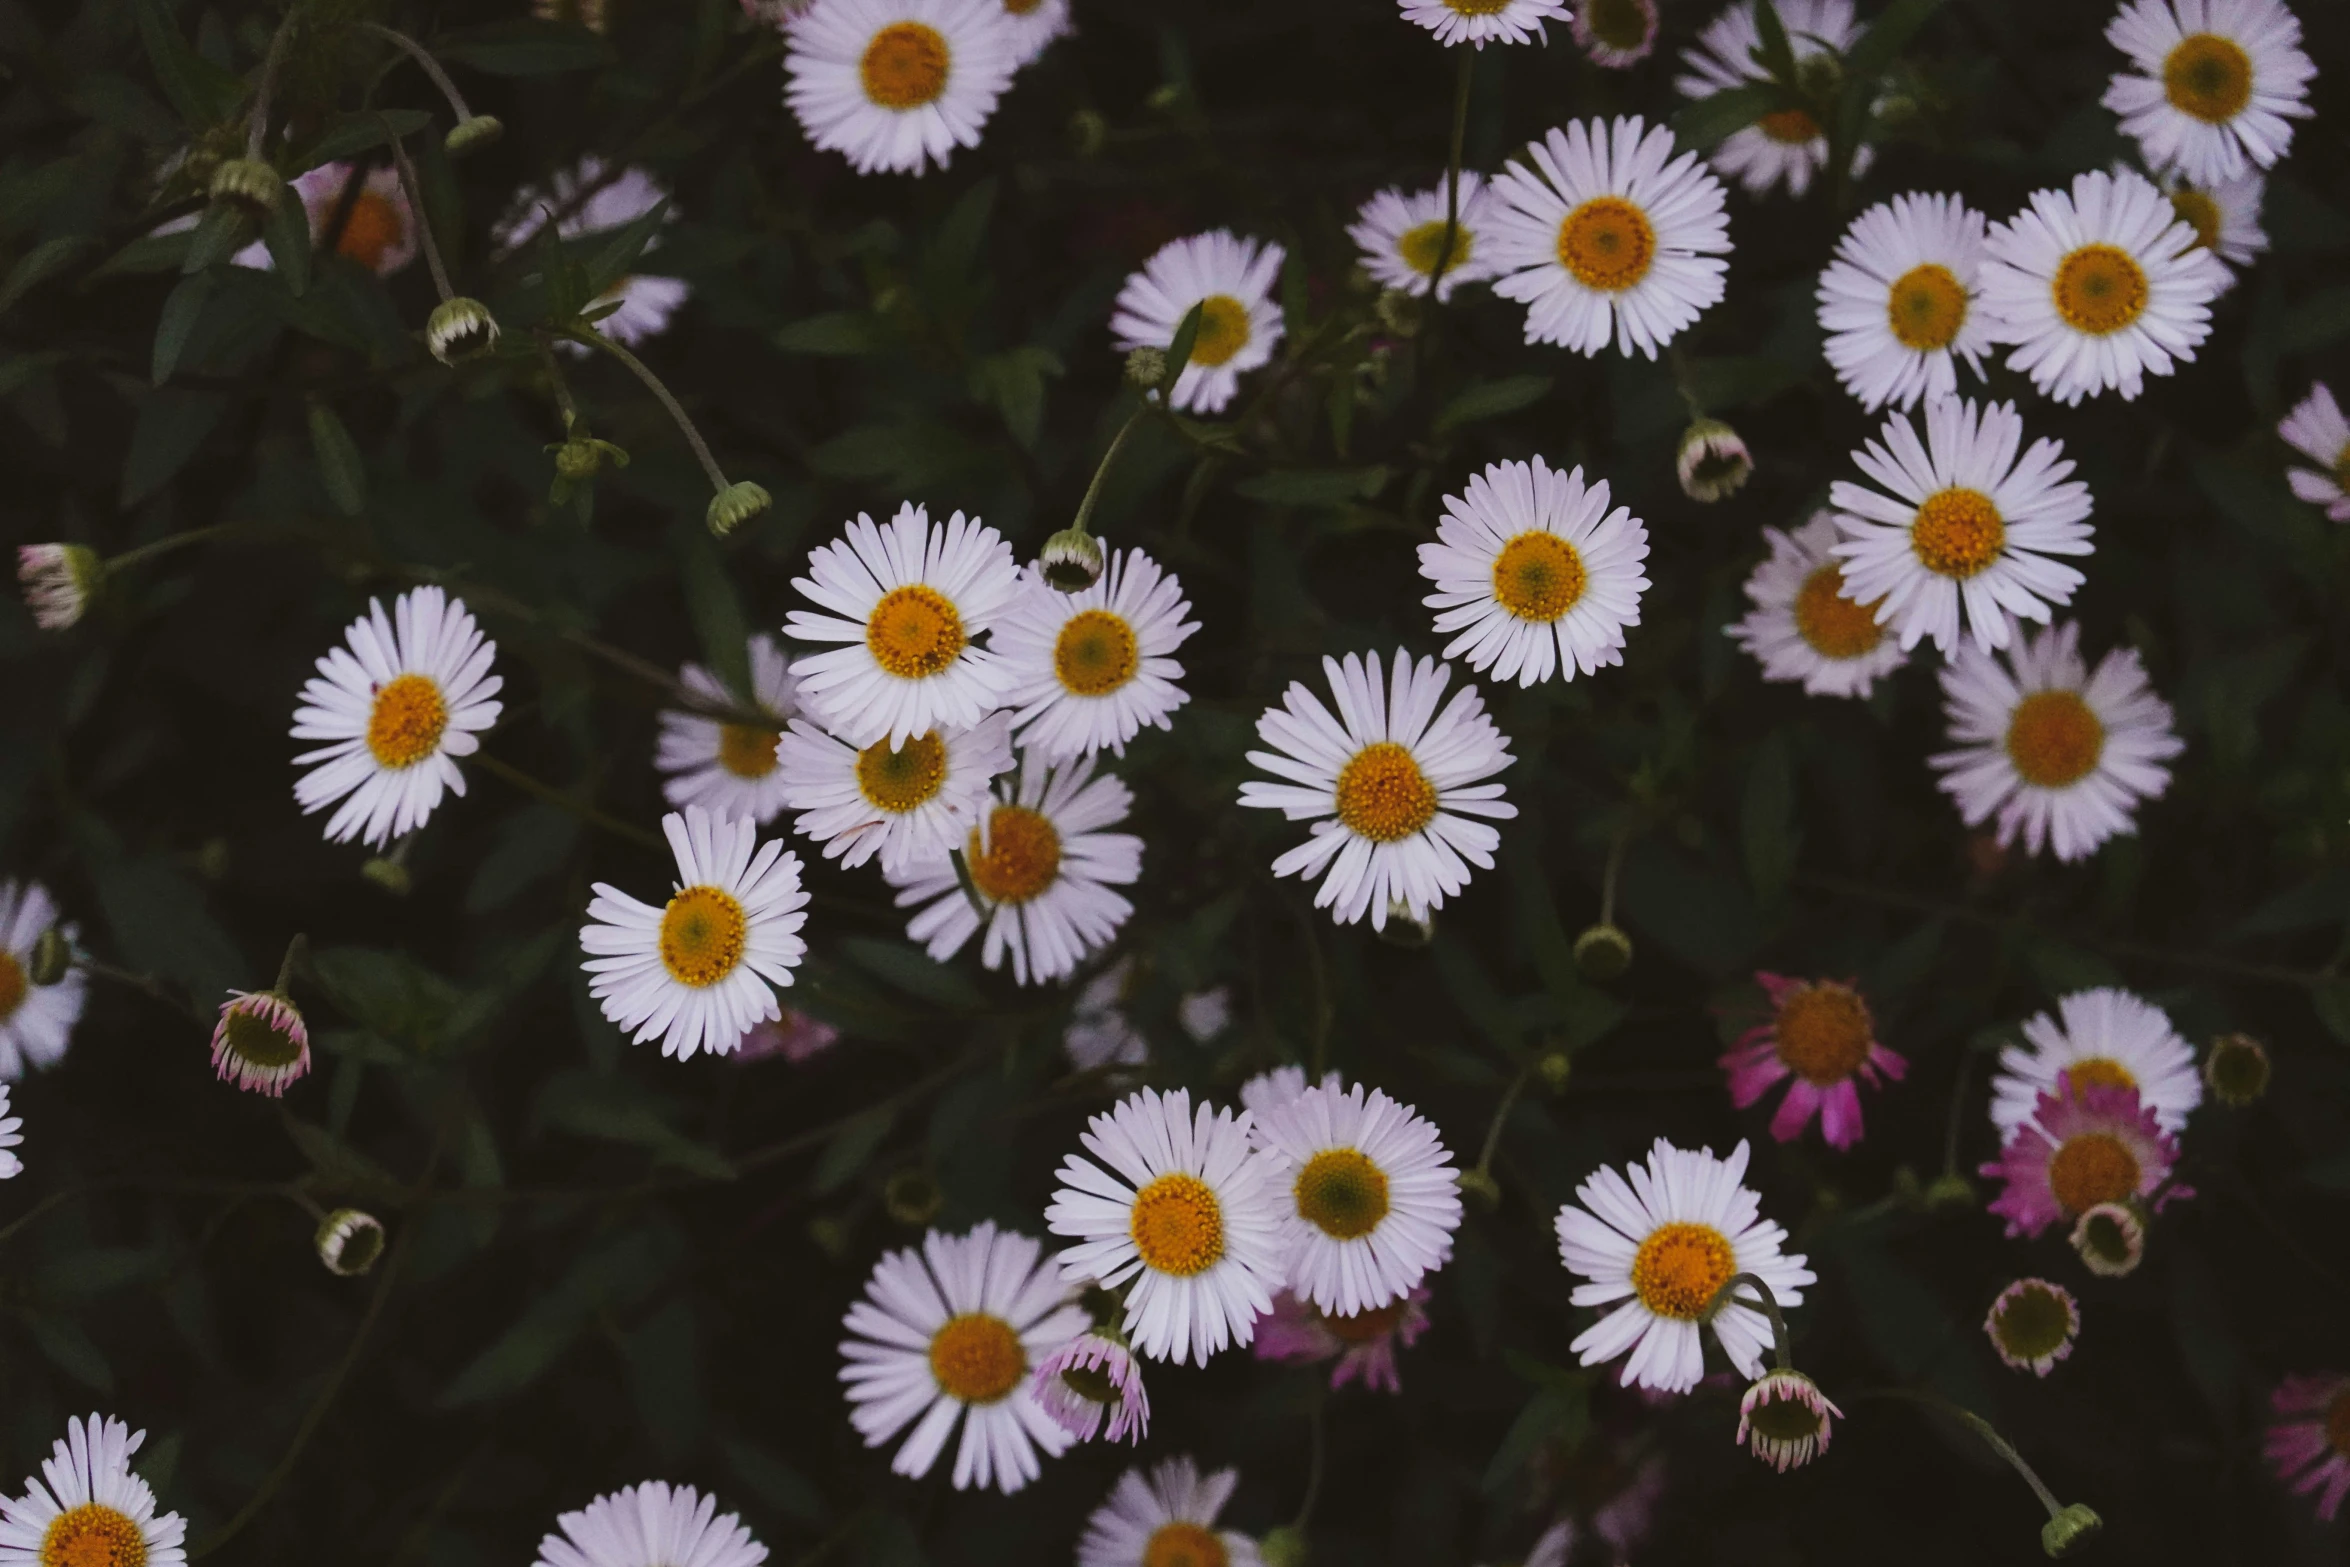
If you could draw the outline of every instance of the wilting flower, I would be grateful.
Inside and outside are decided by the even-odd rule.
[[[1776,1141],[1793,1141],[1817,1114],[1825,1140],[1839,1150],[1851,1147],[1863,1134],[1859,1083],[1878,1088],[1884,1079],[1900,1080],[1906,1070],[1906,1059],[1877,1042],[1867,1002],[1852,985],[1831,980],[1804,981],[1760,971],[1755,975],[1774,1009],[1772,1018],[1749,1029],[1720,1060],[1734,1104],[1742,1110],[1756,1102],[1778,1081],[1793,1079],[1773,1118],[1770,1130]]]
[[[1254,1352],[1258,1359],[1291,1363],[1333,1362],[1329,1384],[1333,1391],[1359,1379],[1366,1389],[1391,1393],[1401,1390],[1397,1364],[1399,1351],[1414,1344],[1430,1324],[1425,1308],[1431,1291],[1417,1285],[1399,1299],[1349,1315],[1327,1314],[1285,1289],[1274,1293],[1271,1313],[1259,1322]]]
[[[222,1005],[211,1043],[212,1061],[220,1081],[235,1080],[240,1088],[276,1097],[309,1072],[311,1057],[307,1027],[300,1012],[285,993],[273,990],[253,993],[230,991],[230,999]]]
[[[2275,1417],[2265,1434],[2264,1451],[2279,1479],[2288,1483],[2295,1494],[2317,1493],[2316,1510],[2320,1520],[2333,1521],[2350,1491],[2350,1374],[2324,1373],[2309,1375],[2288,1375],[2271,1393],[2271,1408]]]
[[[2255,1038],[2239,1032],[2214,1039],[2202,1063],[2202,1078],[2215,1097],[2228,1106],[2241,1108],[2257,1101],[2268,1089],[2272,1070],[2268,1052]]]
[[[2071,1353],[2080,1325],[2079,1305],[2069,1290],[2036,1277],[2016,1280],[1999,1294],[1985,1319],[1985,1331],[2000,1358],[2013,1369],[2028,1370],[2042,1377]]]
[[[1825,1397],[1809,1377],[1790,1368],[1775,1368],[1753,1383],[1742,1397],[1737,1441],[1782,1473],[1805,1464],[1829,1448],[1833,1420],[1842,1418],[1842,1411]]]
[[[1038,1406],[1076,1440],[1087,1441],[1101,1434],[1105,1440],[1138,1443],[1148,1434],[1149,1402],[1140,1366],[1125,1344],[1095,1331],[1071,1339],[1040,1362],[1033,1378],[1033,1395]]]
[[[2294,495],[2306,502],[2325,507],[2329,518],[2338,522],[2350,521],[2350,423],[2325,383],[2314,383],[2306,396],[2279,425],[2279,437],[2319,466],[2315,470],[2297,466],[2288,469],[2288,480]]]

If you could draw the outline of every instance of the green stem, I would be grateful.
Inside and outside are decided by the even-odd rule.
[[[307,954],[307,936],[298,932],[289,942],[281,962],[281,966],[272,989],[280,995],[286,994],[294,971]]]
[[[1773,1331],[1775,1367],[1783,1371],[1793,1369],[1789,1335],[1782,1309],[1767,1282],[1752,1273],[1737,1273],[1723,1283],[1701,1313],[1700,1320],[1709,1322],[1724,1308],[1733,1303],[1764,1312]],[[1740,1285],[1750,1285],[1760,1292],[1760,1300],[1733,1297]]]
[[[419,179],[402,140],[396,136],[389,137],[396,168],[418,232],[439,299],[445,303],[455,295],[426,211]],[[389,136],[390,126],[379,118]]]
[[[1310,1417],[1310,1451],[1308,1476],[1300,1508],[1292,1527],[1301,1533],[1308,1527],[1317,1503],[1324,1476],[1326,1453],[1325,1408],[1326,1398],[1318,1385]]]
[[[1490,1170],[1507,1117],[1520,1095],[1533,1070],[1533,1065],[1530,1060],[1510,1082],[1499,1102],[1489,1125],[1475,1169],[1479,1176],[1490,1178]]]
[[[1676,389],[1693,421],[1704,419],[1707,411],[1692,389],[1690,368],[1681,344],[1676,340],[1667,347],[1669,365],[1673,374]]]
[[[1447,201],[1446,222],[1442,242],[1429,276],[1426,292],[1433,299],[1441,278],[1452,262],[1458,235],[1459,193],[1471,83],[1477,51],[1455,47],[1454,52],[1458,58],[1446,186]]]
[[[253,107],[247,122],[246,155],[248,159],[261,160],[275,87],[298,8],[290,6],[273,33],[264,60]]]
[[[200,1022],[206,1021],[206,1012],[192,1001],[174,995],[152,976],[133,972],[104,962],[84,952],[76,954],[75,965],[90,974],[134,988],[175,1011],[193,1016]]]
[[[1906,1400],[1938,1411],[1958,1420],[1969,1427],[2021,1476],[2053,1519],[2065,1509],[2014,1447],[2006,1441],[1988,1421],[1968,1409],[1941,1395],[1921,1390],[1887,1388],[1864,1391],[1852,1396],[1858,1399],[1893,1399]]]
[[[359,24],[360,28],[392,43],[414,59],[445,98],[459,123],[475,118],[454,82],[431,54],[406,34],[372,21],[362,20]]]
[[[1109,472],[1137,426],[1151,410],[1151,402],[1146,398],[1140,400],[1114,436],[1095,471],[1071,525],[1073,531],[1083,534],[1090,533],[1090,520],[1097,506]]]
[[[1618,886],[1622,867],[1632,835],[1632,828],[1628,819],[1613,835],[1603,873],[1602,896],[1599,925],[1613,926]]]
[[[188,545],[216,537],[232,530],[235,524],[216,523],[195,528],[138,546],[106,559],[105,566],[109,571],[150,559]]]
[[[536,334],[536,344],[563,422],[563,428],[566,439],[570,437],[578,421],[578,408],[558,361],[552,350],[550,336],[542,331]]]
[[[676,422],[703,469],[715,493],[722,494],[729,488],[729,483],[690,417],[656,374],[629,350],[602,334],[571,327],[560,334],[573,341],[602,350],[619,360],[648,388]]]
[[[657,835],[613,817],[532,776],[486,752],[477,752],[469,761],[473,765],[521,790],[574,815],[586,822],[656,853],[667,853],[667,843]]]

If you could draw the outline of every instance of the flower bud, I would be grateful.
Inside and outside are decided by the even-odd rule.
[[[1128,351],[1124,366],[1124,378],[1131,387],[1147,390],[1157,387],[1165,377],[1167,365],[1167,354],[1162,348],[1143,346]]]
[[[221,1008],[211,1042],[212,1062],[221,1081],[235,1080],[239,1088],[275,1097],[310,1071],[311,1053],[305,1020],[286,994],[273,990],[255,993],[233,992]]]
[[[2203,1064],[2204,1081],[2221,1103],[2240,1108],[2253,1104],[2265,1094],[2271,1078],[2271,1061],[2264,1047],[2248,1034],[2232,1033],[2213,1040]]]
[[[2145,1227],[2138,1214],[2127,1204],[2107,1202],[2090,1207],[2080,1215],[2070,1235],[2071,1243],[2091,1273],[2104,1277],[2124,1277],[2137,1269],[2144,1255]]]
[[[892,1220],[909,1227],[922,1227],[938,1214],[943,1204],[943,1194],[937,1182],[927,1170],[915,1167],[895,1172],[884,1185],[883,1198],[885,1208]]]
[[[378,1219],[360,1210],[341,1207],[328,1214],[317,1231],[315,1244],[320,1259],[330,1272],[347,1277],[363,1275],[372,1269],[381,1256],[385,1242],[385,1232]]]
[[[284,183],[277,170],[265,161],[246,157],[225,159],[214,168],[207,192],[212,200],[234,206],[257,223],[266,220],[275,210],[282,199]]]
[[[844,1255],[853,1236],[850,1225],[845,1219],[830,1215],[824,1215],[811,1220],[807,1228],[810,1239],[827,1257],[837,1261]]]
[[[444,138],[444,148],[453,157],[462,156],[468,152],[491,145],[502,137],[504,129],[502,122],[492,115],[474,115],[453,126]]]
[[[404,864],[394,858],[380,856],[370,858],[361,865],[362,877],[393,896],[404,897],[412,890],[412,878]]]
[[[1105,118],[1096,111],[1081,108],[1071,115],[1067,129],[1071,147],[1078,158],[1091,158],[1099,155],[1106,144],[1108,126]]]
[[[607,462],[617,467],[626,467],[630,460],[627,451],[614,443],[582,435],[575,435],[545,449],[554,454],[557,473],[564,481],[579,482],[594,478]]]
[[[71,940],[60,927],[53,926],[39,934],[33,947],[27,977],[33,985],[45,988],[60,983],[66,976],[72,965],[74,954]]]
[[[1090,533],[1075,528],[1061,530],[1048,538],[1039,556],[1038,566],[1047,583],[1064,593],[1075,593],[1091,586],[1100,578],[1105,568],[1104,552]]]
[[[1473,1168],[1459,1172],[1457,1182],[1463,1196],[1474,1201],[1488,1212],[1497,1209],[1501,1198],[1501,1187],[1489,1172],[1481,1168]]]
[[[1753,465],[1748,449],[1732,427],[1715,419],[1699,418],[1688,427],[1680,441],[1676,468],[1682,490],[1692,499],[1706,504],[1723,500],[1743,486],[1752,473]]]
[[[1823,1395],[1809,1377],[1790,1368],[1774,1369],[1752,1384],[1742,1398],[1737,1441],[1781,1473],[1806,1464],[1829,1447],[1833,1420],[1842,1417],[1842,1411]]]
[[[1633,954],[1633,946],[1627,934],[1613,923],[1593,924],[1578,935],[1573,948],[1573,956],[1578,972],[1586,979],[1603,982],[1620,977],[1629,967]]]
[[[433,312],[428,321],[425,334],[428,349],[443,365],[451,365],[487,352],[494,347],[500,335],[498,325],[485,305],[476,300],[460,296],[443,301]]]
[[[1977,1199],[1976,1192],[1966,1177],[1955,1171],[1946,1171],[1925,1187],[1922,1200],[1929,1209],[1973,1207]]]
[[[29,611],[41,630],[62,631],[79,622],[104,579],[104,563],[94,550],[75,544],[45,543],[18,547],[19,577]]]
[[[2050,1558],[2060,1558],[2096,1536],[2103,1528],[2101,1517],[2086,1505],[2075,1503],[2066,1506],[2043,1526],[2041,1538],[2044,1550]]]
[[[1536,1063],[1536,1070],[1548,1091],[1554,1095],[1564,1093],[1572,1074],[1572,1057],[1565,1050],[1551,1050],[1541,1056]]]
[[[1265,1567],[1305,1567],[1310,1559],[1308,1539],[1304,1530],[1294,1525],[1285,1525],[1276,1528],[1262,1537],[1258,1544],[1258,1553]]]
[[[745,522],[765,513],[772,504],[770,495],[762,486],[750,481],[736,481],[712,498],[706,513],[706,525],[713,536],[724,538]]]

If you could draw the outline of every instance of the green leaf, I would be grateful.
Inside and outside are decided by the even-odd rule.
[[[23,1314],[23,1321],[44,1357],[74,1381],[100,1394],[111,1394],[115,1385],[110,1363],[97,1346],[77,1324],[67,1318],[28,1311]]]
[[[249,90],[243,79],[202,56],[187,44],[162,0],[133,0],[132,11],[147,54],[163,93],[191,129],[207,129],[227,119],[244,101]]]
[[[212,205],[205,208],[191,234],[181,267],[182,273],[191,275],[229,260],[254,237],[251,221],[239,211],[226,205]]]
[[[1775,83],[1763,82],[1729,88],[1684,106],[1672,116],[1671,126],[1677,141],[1684,147],[1708,153],[1733,134],[1759,121],[1764,115],[1791,106],[1789,95]]]
[[[985,239],[994,208],[998,187],[994,176],[982,178],[959,198],[941,225],[929,251],[928,262],[933,275],[940,280],[959,281],[972,271]]]
[[[77,823],[76,838],[89,864],[110,933],[128,967],[177,981],[207,1007],[225,997],[226,990],[249,985],[241,954],[211,913],[202,890],[183,872],[163,857],[128,858],[86,821]]]
[[[1865,98],[1944,0],[1895,0],[1879,14],[1844,58],[1845,93]]]
[[[1513,413],[1533,405],[1547,395],[1555,383],[1553,377],[1546,375],[1521,375],[1490,381],[1473,382],[1449,399],[1435,420],[1434,430],[1437,435],[1446,434],[1468,424]]]
[[[308,969],[334,1005],[350,1019],[387,1039],[421,1051],[440,1041],[462,999],[458,987],[396,950],[348,946],[313,950]]]
[[[4,282],[0,282],[0,313],[4,313],[28,292],[63,269],[78,254],[93,242],[85,236],[72,235],[50,239],[28,250],[10,270]]]
[[[434,42],[434,50],[443,60],[462,63],[489,74],[513,77],[533,77],[601,67],[615,59],[611,48],[599,34],[576,23],[524,19],[486,25],[443,35]]]
[[[215,286],[212,273],[205,271],[182,278],[167,298],[159,314],[152,352],[151,382],[159,387],[169,380]]]
[[[1241,496],[1271,504],[1309,506],[1333,506],[1369,499],[1385,487],[1392,473],[1386,466],[1367,467],[1329,470],[1297,469],[1276,470],[1241,481],[1233,487]]]
[[[748,652],[749,621],[715,541],[704,527],[684,524],[671,530],[672,545],[679,557],[680,574],[689,612],[707,664],[737,698],[747,703],[753,699]]]
[[[1784,731],[1773,730],[1756,749],[1749,771],[1742,803],[1741,825],[1745,862],[1751,887],[1764,904],[1776,903],[1784,894],[1793,874],[1798,850],[1793,771]]]
[[[1010,434],[1025,448],[1033,449],[1041,432],[1047,378],[1058,378],[1065,369],[1060,357],[1041,347],[1026,345],[978,360],[972,365],[968,380],[974,399],[997,410]]]
[[[192,229],[181,229],[168,233],[151,233],[129,242],[90,274],[93,279],[115,276],[146,275],[181,271],[193,238]]]
[[[42,1296],[92,1296],[118,1290],[146,1279],[160,1277],[165,1270],[164,1261],[156,1252],[145,1248],[93,1247],[41,1265],[32,1272],[32,1284]]]
[[[632,1330],[621,1335],[619,1343],[631,1393],[642,1427],[661,1456],[671,1463],[684,1461],[701,1444],[708,1422],[708,1403],[703,1390],[704,1371],[693,1310],[684,1298],[672,1298]]]
[[[670,215],[670,203],[665,199],[625,225],[613,231],[586,264],[585,291],[590,298],[598,297],[633,272],[637,264]]]
[[[553,1125],[582,1137],[634,1146],[651,1154],[656,1161],[710,1180],[733,1180],[737,1174],[732,1165],[714,1150],[691,1139],[667,1121],[662,1107],[621,1077],[575,1071],[555,1075],[543,1085],[533,1106],[533,1122]]]
[[[1778,85],[1790,91],[1798,89],[1800,85],[1796,62],[1789,38],[1773,0],[1753,0],[1753,14],[1760,40],[1753,51],[1753,58]]]
[[[894,1110],[884,1104],[850,1119],[830,1140],[819,1159],[812,1176],[813,1189],[819,1195],[828,1194],[845,1184],[862,1170],[888,1134],[894,1121]]]
[[[881,323],[871,316],[860,312],[829,312],[789,323],[772,334],[772,343],[783,352],[822,356],[856,356],[877,352],[887,340]]]
[[[580,1255],[557,1285],[535,1299],[505,1331],[461,1370],[440,1394],[436,1404],[446,1410],[496,1400],[526,1388],[554,1365],[597,1312],[621,1309],[649,1294],[673,1267],[677,1245],[667,1237],[636,1229],[607,1238]]]
[[[310,281],[313,242],[307,205],[289,186],[281,191],[281,198],[263,225],[262,236],[277,272],[291,294],[298,297],[307,291]]]
[[[1181,320],[1166,352],[1165,366],[1158,389],[1162,399],[1171,401],[1175,385],[1189,363],[1200,327],[1204,308],[1203,302],[1193,304]]]
[[[313,454],[329,497],[343,515],[357,517],[365,509],[368,479],[362,457],[347,430],[330,405],[315,396],[306,401],[306,416]]]

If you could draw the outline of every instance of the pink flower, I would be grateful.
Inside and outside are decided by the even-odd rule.
[[[1775,1010],[1772,1019],[1749,1030],[1720,1059],[1735,1106],[1750,1107],[1781,1079],[1794,1079],[1772,1119],[1770,1130],[1776,1141],[1794,1141],[1817,1113],[1826,1142],[1842,1151],[1864,1135],[1858,1082],[1879,1088],[1882,1079],[1899,1080],[1906,1072],[1905,1058],[1878,1043],[1866,1001],[1852,985],[1831,980],[1805,981],[1760,971],[1755,975]]]
[[[311,1069],[311,1054],[306,1024],[291,1000],[277,991],[248,993],[232,991],[222,1007],[211,1042],[211,1056],[219,1080],[234,1080],[240,1088],[277,1098]]]
[[[1397,1349],[1411,1346],[1430,1324],[1424,1307],[1431,1294],[1425,1287],[1415,1287],[1406,1298],[1349,1316],[1328,1316],[1284,1290],[1274,1293],[1271,1313],[1257,1323],[1256,1358],[1291,1363],[1313,1363],[1336,1358],[1329,1384],[1334,1391],[1359,1377],[1367,1389],[1393,1393],[1401,1390],[1396,1361]]]
[[[1149,1428],[1149,1402],[1139,1365],[1125,1344],[1095,1331],[1070,1339],[1040,1362],[1033,1376],[1033,1396],[1046,1414],[1078,1441],[1092,1440],[1107,1420],[1106,1440],[1139,1443]]]
[[[2319,1493],[2315,1505],[2320,1520],[2333,1521],[2350,1491],[2350,1375],[2329,1372],[2312,1375],[2287,1375],[2271,1395],[2272,1410],[2278,1418],[2267,1430],[2263,1448],[2270,1463],[2295,1494]]]
[[[1981,1165],[1980,1174],[2005,1180],[2007,1189],[1988,1207],[2006,1220],[2009,1236],[2036,1236],[2056,1222],[2073,1220],[2101,1204],[2139,1200],[2158,1210],[2173,1199],[2192,1196],[2191,1189],[2169,1181],[2179,1153],[2177,1141],[2162,1130],[2133,1087],[2091,1084],[2075,1090],[2069,1073],[2060,1074],[2054,1091],[2038,1098],[2030,1118],[2017,1126],[1999,1159]]]
[[[1772,1370],[1752,1384],[1741,1399],[1737,1441],[1781,1473],[1806,1464],[1830,1447],[1833,1421],[1844,1416],[1807,1376],[1788,1367]]]
[[[802,1063],[835,1044],[840,1036],[837,1029],[806,1014],[785,1008],[779,1020],[759,1022],[745,1033],[732,1057],[736,1062],[746,1062],[780,1055],[793,1064]]]

